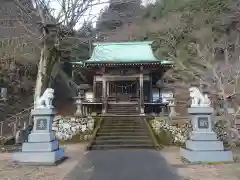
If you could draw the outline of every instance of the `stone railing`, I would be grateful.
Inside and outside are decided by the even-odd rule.
[[[0,122],[0,139],[3,144],[6,140],[7,140],[13,137],[15,137],[17,131],[23,128],[32,123],[32,119],[30,113],[31,115],[31,109],[33,108],[33,104],[32,106],[16,114],[15,115],[8,118],[3,121]]]

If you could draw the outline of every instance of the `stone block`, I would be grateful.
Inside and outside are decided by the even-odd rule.
[[[199,115],[204,114],[213,114],[214,110],[212,107],[190,107],[192,108],[188,108],[188,113],[191,114],[195,114]]]
[[[55,109],[42,108],[40,109],[34,109],[31,111],[32,117],[33,115],[34,124],[33,128],[32,133],[48,133],[52,132],[52,125],[54,117],[56,113]]]
[[[212,115],[191,115],[191,122],[193,130],[193,131],[200,132],[207,132],[205,133],[213,132],[212,129]]]
[[[49,152],[57,150],[59,147],[59,141],[55,140],[56,141],[48,142],[40,142],[42,143],[36,142],[32,143],[26,142],[28,143],[23,143],[22,148],[22,152],[34,152],[32,151],[38,152],[42,152],[47,151]]]
[[[48,133],[33,133],[29,134],[28,138],[28,142],[32,142],[30,143],[37,142],[50,142],[56,140],[55,134],[52,132]]]
[[[41,108],[39,109],[34,109],[31,111],[31,115],[34,116],[47,116],[45,115],[49,116],[50,115],[51,116],[56,114],[56,110],[54,108],[48,109],[50,108]]]
[[[63,148],[59,148],[58,150],[50,152],[17,152],[13,154],[13,162],[26,164],[41,165],[54,165],[57,163],[55,162],[61,161],[64,157],[64,150]]]
[[[186,143],[186,148],[191,150],[198,151],[212,151],[217,150],[215,151],[222,150],[223,152],[224,148],[223,143],[220,141],[197,141],[187,140]]]
[[[209,163],[216,162],[233,162],[233,155],[231,151],[195,151],[187,149],[181,148],[180,150],[181,156],[192,163],[196,163],[203,162],[207,163],[208,161]]]
[[[212,141],[216,141],[217,139],[217,135],[213,132],[203,132],[205,133],[199,132],[195,132],[193,131],[189,133],[189,136],[190,140],[193,140],[198,141],[196,140],[202,141],[207,140]]]

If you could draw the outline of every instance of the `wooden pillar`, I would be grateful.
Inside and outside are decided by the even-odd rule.
[[[85,117],[86,115],[86,106],[84,105],[82,105],[82,116]]]
[[[109,90],[110,84],[109,80],[107,83],[106,81],[106,91],[108,93],[106,93],[108,97],[110,92]]]
[[[88,116],[88,106],[86,104],[84,107],[84,116]]]
[[[149,87],[150,85],[149,89],[150,93],[149,91],[150,98],[150,102],[153,102],[153,98],[152,87],[152,72],[150,75],[150,80]]]
[[[143,85],[143,75],[142,68],[141,66],[141,70],[139,78],[140,92],[140,104],[139,102],[140,110],[140,114],[144,114],[144,100]]]
[[[107,105],[106,92],[107,88],[106,90],[106,80],[104,76],[102,83],[102,99],[103,97],[102,102],[103,102],[102,109],[102,114],[105,114],[107,110]]]
[[[93,99],[94,97],[93,102],[96,102],[96,76],[94,76],[93,85]]]

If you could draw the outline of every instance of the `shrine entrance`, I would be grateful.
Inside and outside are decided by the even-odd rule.
[[[116,101],[129,101],[133,100],[134,97],[138,97],[138,89],[139,89],[138,85],[138,81],[109,81],[109,94],[107,94],[111,97],[116,97]]]

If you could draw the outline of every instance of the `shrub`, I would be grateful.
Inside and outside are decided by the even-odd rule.
[[[151,125],[153,129],[159,140],[159,143],[167,145],[173,144],[177,145],[181,145],[185,143],[185,142],[188,138],[189,125],[187,122],[184,127],[179,128],[165,123],[164,119],[156,118],[151,121]]]

